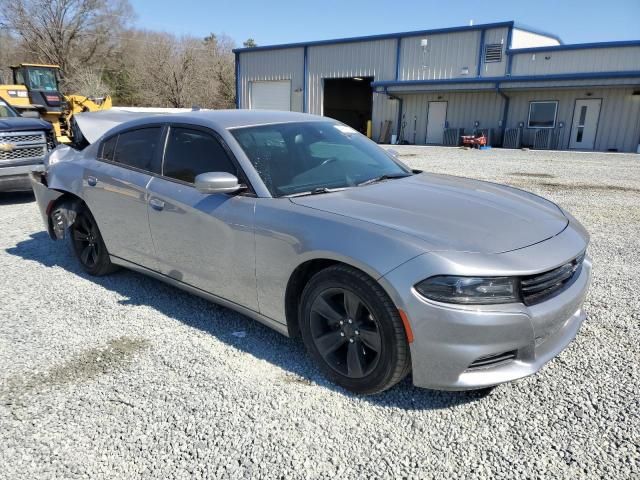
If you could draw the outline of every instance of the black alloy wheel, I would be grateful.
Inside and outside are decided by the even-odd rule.
[[[70,239],[72,247],[77,257],[85,271],[94,276],[100,276],[110,273],[117,268],[111,263],[109,255],[96,222],[93,216],[86,206],[82,206],[79,210],[74,221],[69,229]]]
[[[316,297],[311,306],[310,326],[313,341],[320,354],[328,365],[339,373],[350,378],[362,378],[369,374],[375,368],[380,357],[382,342],[377,322],[361,298],[353,292],[343,288],[329,288]]]
[[[299,324],[305,347],[316,364],[328,379],[350,391],[361,394],[379,393],[393,386],[405,377],[411,369],[409,345],[402,320],[396,307],[380,284],[364,272],[343,264],[336,264],[318,272],[309,280],[302,293],[299,306]]]

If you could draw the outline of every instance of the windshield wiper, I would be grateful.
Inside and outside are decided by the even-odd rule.
[[[343,190],[346,188],[338,188],[332,189],[325,187],[318,187],[313,190],[295,193],[294,194],[286,195],[286,197],[290,198],[297,197],[330,193]]]
[[[385,180],[391,179],[404,178],[412,175],[411,173],[393,173],[381,175],[370,179],[365,181],[358,184],[358,186],[364,186],[379,182]]]

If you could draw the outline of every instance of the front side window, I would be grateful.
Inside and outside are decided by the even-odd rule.
[[[151,127],[149,128],[143,128],[125,132],[118,135],[113,156],[113,161],[134,168],[154,173],[160,173],[159,163],[156,159],[156,150],[160,139],[161,127]],[[106,154],[103,147],[103,155]]]
[[[302,122],[238,128],[231,131],[272,195],[276,197],[312,191],[325,188],[342,188],[351,187],[384,175],[401,176],[410,174],[409,170],[397,163],[383,150],[370,140],[349,127],[343,125],[326,122]]]
[[[542,102],[530,102],[528,124],[528,128],[554,128],[555,126],[558,103],[557,101],[546,101]]]
[[[201,173],[214,172],[226,172],[238,176],[238,171],[218,140],[211,135],[198,130],[178,127],[171,127],[163,164],[163,175],[169,177],[189,183],[194,183],[195,177]]]

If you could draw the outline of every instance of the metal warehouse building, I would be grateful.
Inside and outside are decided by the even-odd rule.
[[[240,49],[236,49],[237,108],[290,110],[334,117],[365,133],[367,120],[372,120],[372,139],[388,144],[394,136],[402,143],[440,145],[458,145],[462,133],[471,134],[484,131],[493,146],[636,152],[640,143],[640,41],[564,44],[556,36],[519,26],[510,21],[490,24]]]

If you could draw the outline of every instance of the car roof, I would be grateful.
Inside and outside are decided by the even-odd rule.
[[[325,122],[336,123],[336,121],[325,117],[295,112],[264,110],[204,110],[172,114],[160,114],[146,115],[142,118],[137,118],[122,123],[108,132],[110,134],[134,127],[167,123],[182,123],[213,127],[217,129],[229,129],[261,125],[297,122]]]

